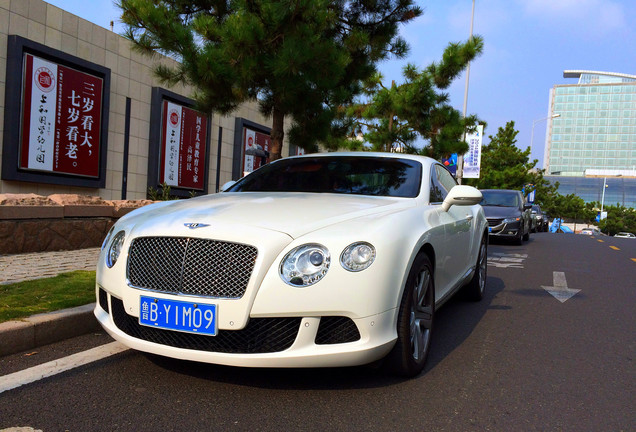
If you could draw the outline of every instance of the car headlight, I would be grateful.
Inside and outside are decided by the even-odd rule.
[[[114,226],[112,226],[108,232],[101,246],[101,250],[103,250],[105,248],[109,241],[113,232],[114,228]]]
[[[114,236],[107,253],[106,259],[106,263],[109,268],[112,268],[115,264],[117,260],[121,253],[123,244],[125,239],[125,231],[120,231]]]
[[[507,218],[503,220],[503,223],[512,223],[517,222],[521,219],[518,217],[516,217],[511,218]]]
[[[374,261],[376,254],[375,248],[371,244],[364,242],[358,242],[350,245],[343,251],[340,258],[340,262],[343,267],[344,268],[349,271],[356,272],[361,271],[369,267]]]
[[[312,285],[316,283],[324,277],[328,270],[330,265],[330,254],[327,248],[318,244],[307,244],[294,249],[287,254],[282,261],[280,267],[280,277],[288,284],[297,287],[304,287]]]

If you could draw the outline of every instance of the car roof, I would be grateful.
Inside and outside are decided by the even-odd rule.
[[[378,152],[327,152],[323,153],[315,153],[296,156],[290,156],[289,158],[325,157],[367,157],[384,158],[407,159],[430,163],[440,163],[437,161],[429,157],[425,156],[400,153]]]
[[[500,189],[479,189],[480,191],[485,192],[491,192],[508,194],[511,193],[521,193],[521,192],[516,190]]]

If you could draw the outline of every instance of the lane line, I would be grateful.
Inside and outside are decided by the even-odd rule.
[[[636,262],[636,258],[631,258],[632,261]]]
[[[0,377],[0,393],[55,375],[60,373],[119,353],[130,349],[118,342],[112,342],[101,346],[69,356],[7,375]]]
[[[618,247],[614,246],[610,246],[611,249],[616,250],[620,250]]]
[[[597,241],[602,243],[605,241],[603,240],[599,239]]]

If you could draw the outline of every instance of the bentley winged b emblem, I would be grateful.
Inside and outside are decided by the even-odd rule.
[[[184,227],[185,226],[191,229],[195,229],[199,228],[208,227],[209,225],[210,224],[198,223],[184,223]]]

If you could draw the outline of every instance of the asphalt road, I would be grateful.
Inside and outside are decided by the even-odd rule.
[[[486,298],[478,304],[455,299],[438,311],[432,349],[425,372],[413,380],[398,380],[371,368],[280,370],[231,368],[170,360],[141,354],[130,350],[0,394],[0,428],[28,426],[45,431],[124,431],[191,430],[410,431],[432,430],[437,431],[636,431],[636,313],[636,244],[635,240],[538,233],[521,246],[491,243],[489,250],[489,273]],[[0,359],[0,375],[4,375],[112,341],[104,334],[95,334]]]

